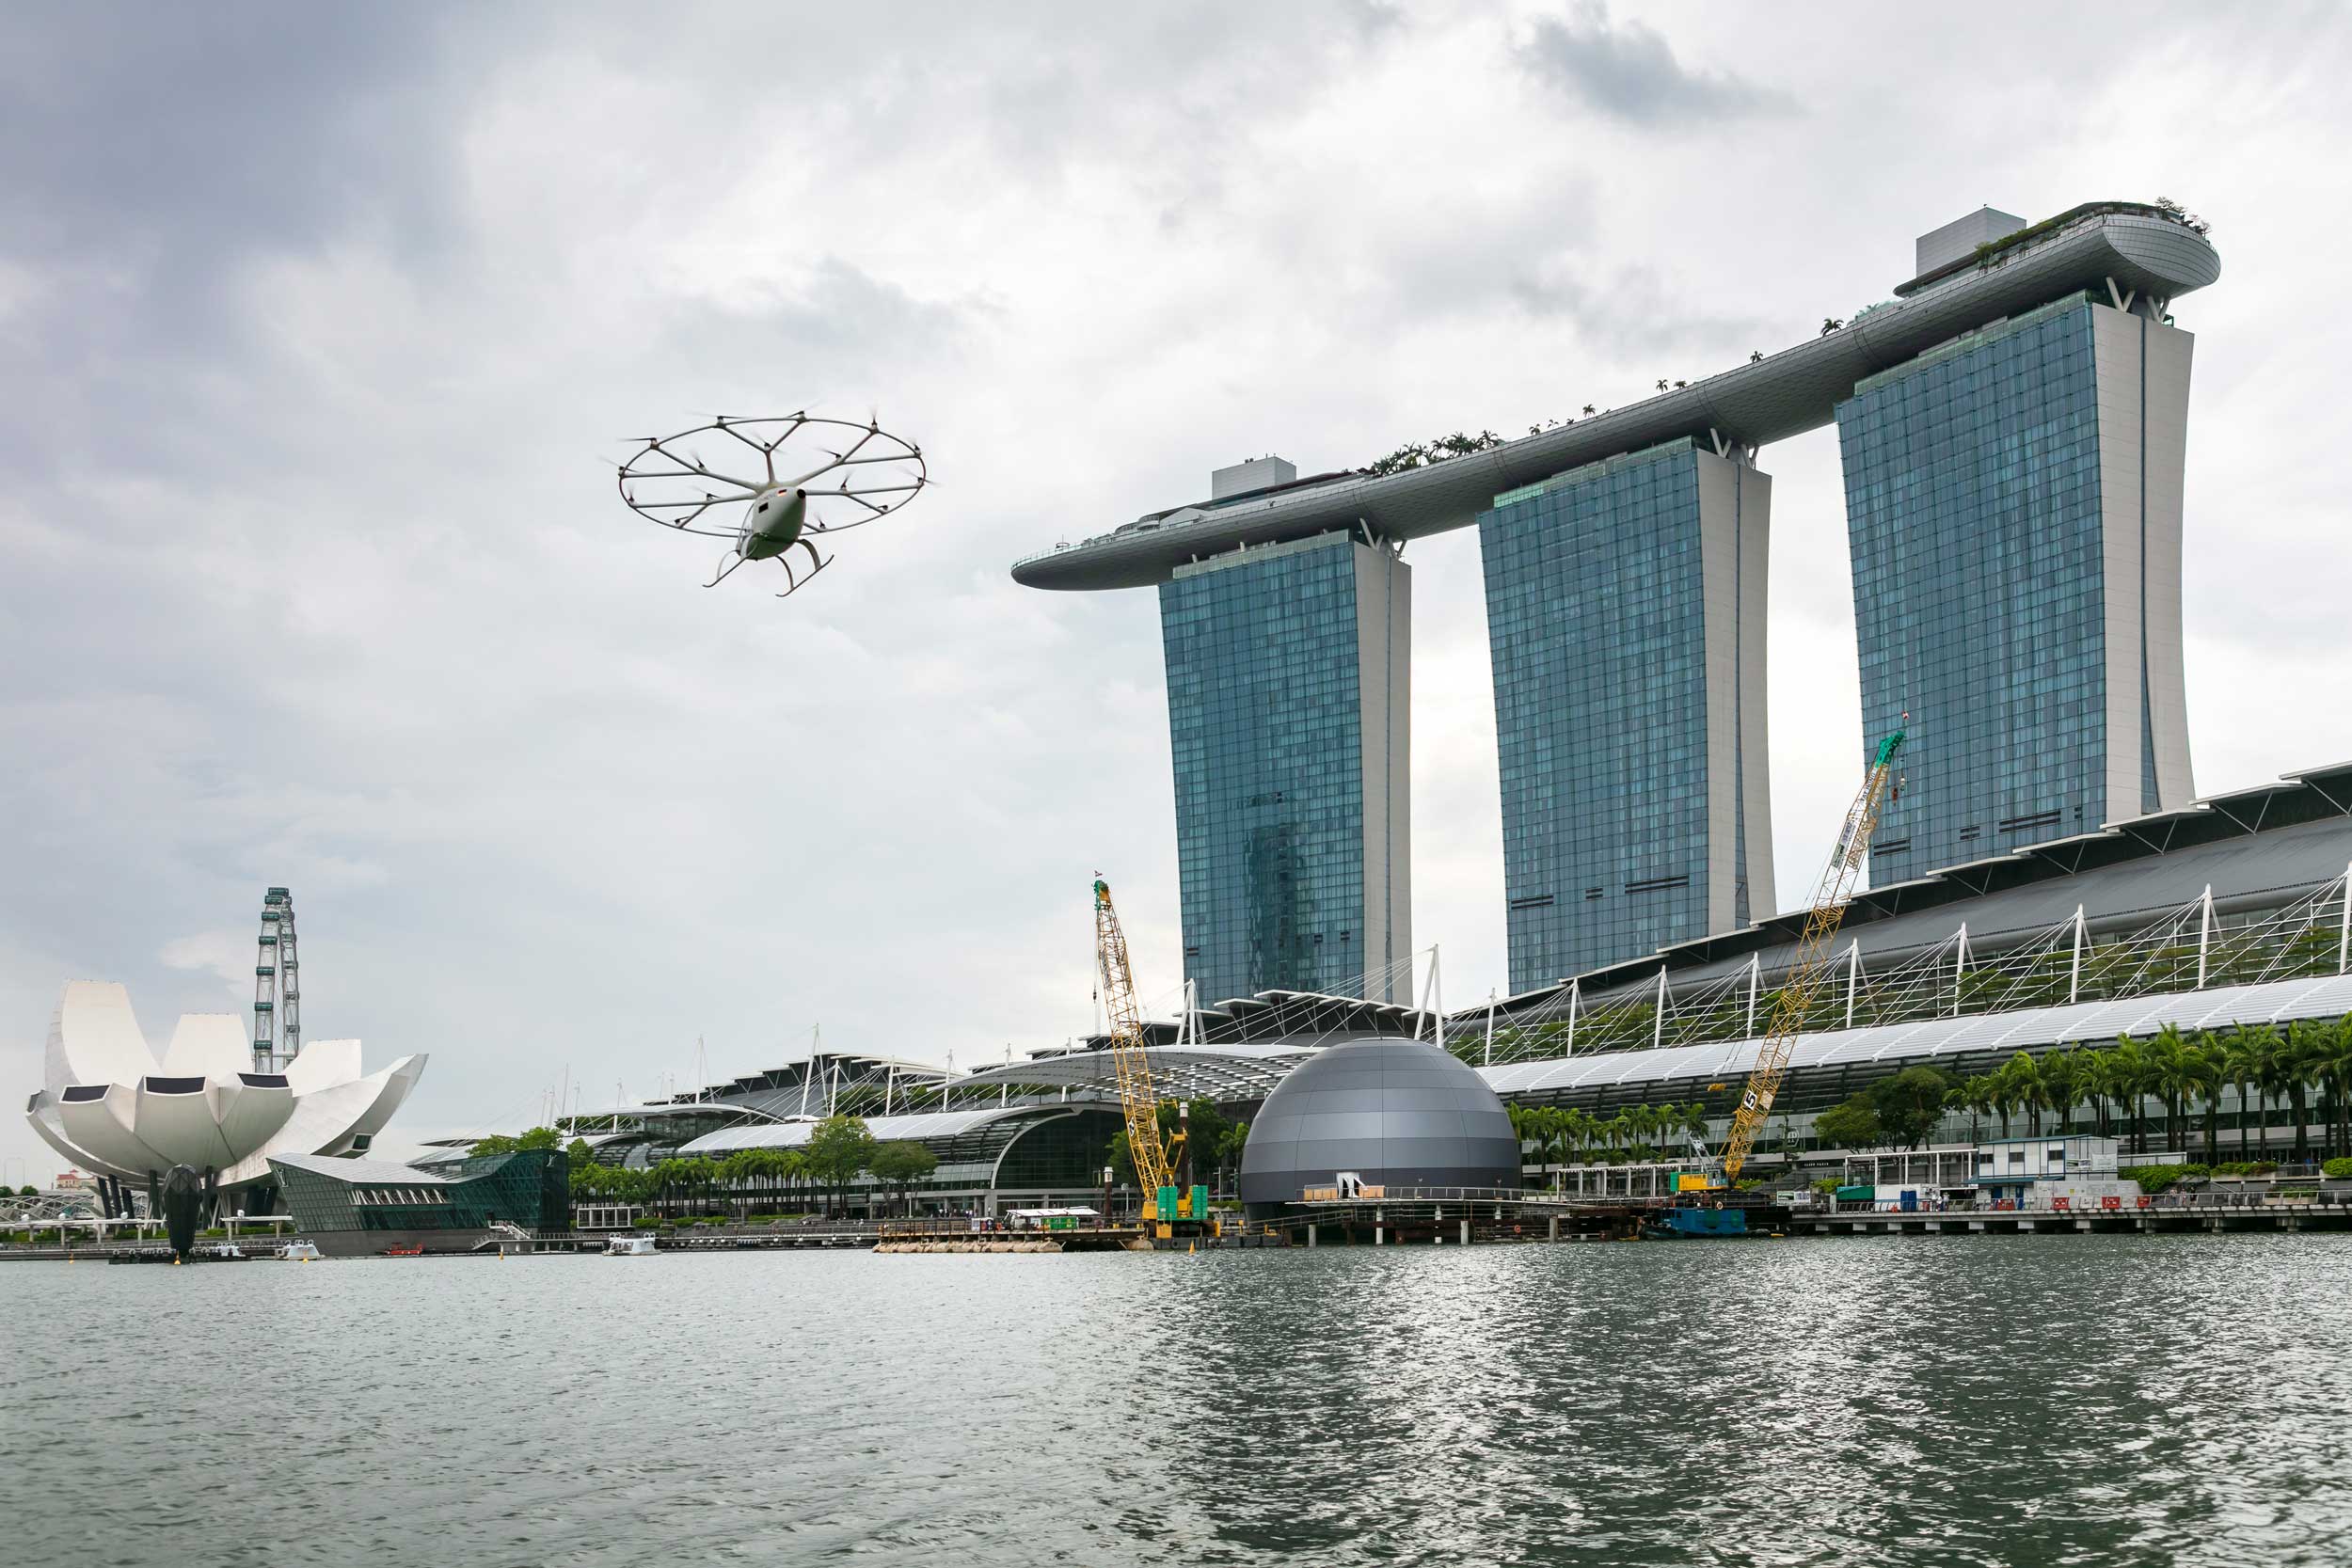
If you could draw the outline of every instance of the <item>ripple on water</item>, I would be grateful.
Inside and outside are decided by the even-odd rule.
[[[896,1563],[1206,1563],[1915,1564],[2338,1562],[2351,1516],[2342,1430],[2352,1394],[2352,1238],[1981,1238],[1095,1257],[718,1256],[151,1271],[18,1264],[0,1269],[0,1465],[14,1497],[10,1561],[47,1563],[580,1565],[866,1559]]]

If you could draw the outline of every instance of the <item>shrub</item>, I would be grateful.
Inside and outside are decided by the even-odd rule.
[[[2313,1201],[2317,1196],[2315,1189],[2292,1189],[2277,1191],[2273,1196],[2283,1200],[2306,1202]]]
[[[1840,1183],[1836,1178],[1823,1177],[1815,1179],[1810,1183],[1810,1190],[1819,1194],[1834,1194]]]
[[[2328,1160],[2322,1166],[2323,1175],[2329,1179],[2352,1179],[2352,1156]]]
[[[2185,1180],[2203,1180],[2208,1174],[2205,1166],[2195,1164],[2152,1164],[2122,1167],[2117,1171],[2120,1178],[2137,1181],[2144,1193],[2153,1196],[2163,1193]]]

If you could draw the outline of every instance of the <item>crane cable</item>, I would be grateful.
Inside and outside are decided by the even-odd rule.
[[[1882,740],[1867,776],[1846,815],[1836,844],[1820,881],[1789,969],[1774,1001],[1766,1033],[1736,1114],[1724,1156],[1724,1181],[1736,1181],[1766,1120],[1816,995],[1832,966],[1830,950],[1862,871],[1886,797],[1893,761],[1907,734],[1899,727]]]

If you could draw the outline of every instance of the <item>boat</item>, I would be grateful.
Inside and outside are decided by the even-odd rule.
[[[656,1238],[650,1234],[614,1235],[607,1240],[606,1255],[613,1257],[651,1256],[657,1252]]]
[[[421,1243],[413,1243],[405,1246],[394,1245],[381,1250],[380,1256],[396,1258],[421,1257],[424,1250]]]
[[[1658,1220],[1645,1222],[1640,1232],[1645,1239],[1661,1240],[1742,1236],[1749,1235],[1745,1212],[1739,1209],[1707,1209],[1687,1207],[1674,1209]]]
[[[274,1256],[280,1260],[306,1261],[320,1259],[323,1256],[317,1247],[309,1241],[297,1240],[284,1243],[277,1249]]]

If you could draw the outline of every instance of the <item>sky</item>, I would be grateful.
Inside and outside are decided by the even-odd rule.
[[[2211,220],[2222,279],[2174,307],[2197,340],[2188,458],[2185,626],[2195,778],[2206,793],[2352,756],[2352,673],[2339,655],[2347,579],[2331,375],[2352,354],[2331,261],[2347,253],[2352,13],[2319,6],[1659,7],[1549,0],[1507,6],[792,7],[414,6],[12,7],[0,16],[0,1088],[29,1095],[63,983],[119,979],[159,1047],[182,1011],[247,1010],[262,891],[292,887],[302,938],[306,1037],[363,1038],[369,1069],[428,1052],[424,1081],[378,1147],[529,1124],[565,1081],[588,1109],[763,1069],[823,1044],[975,1067],[1092,1027],[1090,879],[1117,890],[1147,1003],[1171,1008],[1181,980],[1165,690],[1154,594],[1040,594],[1009,581],[1015,557],[1205,496],[1211,468],[1272,451],[1317,472],[1456,429],[1511,432],[1793,344],[1910,277],[1914,237],[1986,203],[2038,219],[2089,199],[2172,198]],[[936,485],[787,603],[746,572],[705,593],[721,545],[653,530],[614,495],[628,438],[798,407],[882,422],[922,442]],[[1413,921],[1457,1007],[1505,983],[1498,788],[1477,544],[1465,531],[1414,543]],[[1860,737],[1849,563],[1834,430],[1774,445],[1770,696],[1778,882],[1808,886],[1855,781]],[[0,1118],[0,1177],[45,1180],[56,1159],[14,1116]]]

